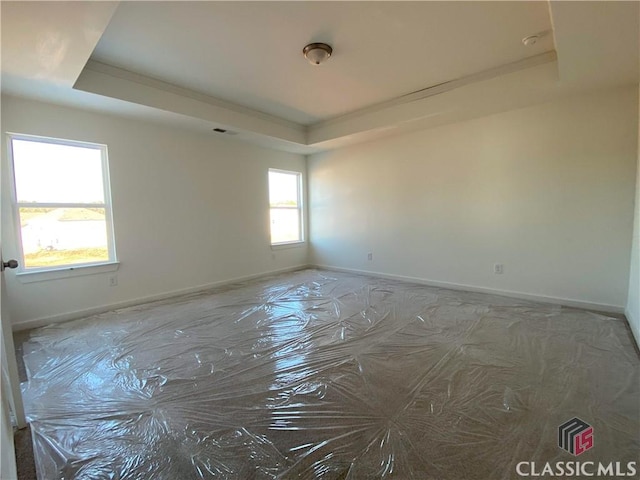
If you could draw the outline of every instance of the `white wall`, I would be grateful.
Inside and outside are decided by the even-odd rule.
[[[634,225],[631,257],[628,298],[625,313],[639,348],[640,346],[640,125],[638,131],[638,150],[636,180],[636,189],[635,206]]]
[[[311,156],[308,162],[310,188],[311,260],[315,264],[422,279],[434,283],[449,283],[486,289],[562,299],[622,311],[627,298],[636,170],[638,115],[638,89],[626,88],[582,96],[408,134]],[[493,275],[493,263],[504,263],[504,275]],[[373,261],[367,261],[367,252],[373,252]]]
[[[630,259],[633,215],[632,208],[638,156],[638,90],[627,88],[536,106],[315,155],[309,158],[311,263],[500,291],[559,298],[620,309],[626,304],[627,314],[638,335],[638,276],[638,231],[634,235],[634,260]],[[303,157],[269,150],[214,136],[10,97],[2,97],[2,130],[104,143],[109,146],[115,228],[120,267],[117,287],[108,287],[108,273],[24,284],[10,272],[6,273],[14,323],[27,325],[30,320],[55,317],[212,283],[307,264],[306,247],[271,251],[269,244],[267,169],[272,167],[306,172]],[[2,244],[5,259],[17,256],[7,183],[7,157],[2,155]],[[493,262],[505,264],[504,275],[492,274]],[[368,251],[375,253],[373,262],[366,261]]]
[[[269,234],[267,171],[271,167],[306,172],[305,157],[248,145],[207,132],[199,133],[9,97],[2,97],[2,131],[47,136],[108,144],[116,246],[120,264],[117,287],[108,287],[108,273],[24,284],[11,271],[6,275],[14,324],[99,307],[236,278],[307,264],[307,247],[271,251]],[[18,256],[10,207],[6,155],[2,156],[2,244],[5,259]],[[7,152],[5,137],[2,152]]]

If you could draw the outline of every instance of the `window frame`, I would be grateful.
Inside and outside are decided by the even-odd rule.
[[[280,210],[298,210],[299,228],[299,237],[297,240],[282,242],[271,242],[272,234],[272,225],[270,220],[269,222],[269,234],[270,244],[272,248],[294,246],[305,243],[304,201],[304,195],[303,190],[304,186],[303,181],[303,174],[299,171],[279,169],[277,168],[269,168],[267,176],[269,219],[271,219],[271,212],[273,209]],[[292,175],[295,175],[297,179],[297,207],[272,207],[270,199],[271,187],[269,179],[269,172]]]
[[[71,272],[79,269],[88,273],[94,273],[92,267],[102,267],[96,271],[112,271],[116,269],[119,263],[117,259],[112,209],[112,205],[107,145],[97,143],[26,134],[8,132],[6,135],[8,152],[12,207],[12,212],[14,220],[14,236],[17,241],[17,248],[20,259],[16,274],[21,276],[25,275],[44,274],[40,276],[43,280],[67,277]],[[19,203],[18,199],[15,172],[15,162],[13,144],[13,140],[20,140],[47,144],[86,148],[89,148],[100,151],[104,200],[102,204],[75,202],[41,202]],[[19,209],[22,207],[51,208],[103,208],[105,212],[105,218],[108,259],[104,261],[95,261],[60,265],[26,268]],[[55,275],[56,271],[61,275]]]

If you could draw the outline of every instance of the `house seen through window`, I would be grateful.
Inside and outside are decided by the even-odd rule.
[[[270,217],[271,233],[271,245],[303,242],[302,192],[302,182],[301,173],[270,169],[269,176]]]
[[[14,194],[14,206],[16,219],[19,224],[18,236],[22,255],[22,271],[37,271],[85,265],[103,264],[116,261],[113,240],[106,146],[79,142],[18,135],[10,135],[10,145],[15,185]]]

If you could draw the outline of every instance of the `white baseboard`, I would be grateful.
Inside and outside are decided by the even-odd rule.
[[[12,327],[14,332],[32,329],[55,323],[59,323],[86,317],[118,309],[203,291],[213,288],[238,282],[256,279],[273,275],[301,270],[307,268],[317,268],[325,270],[359,274],[415,283],[436,287],[505,296],[520,299],[561,305],[598,311],[608,313],[625,314],[629,319],[629,314],[624,307],[549,296],[467,285],[385,273],[324,265],[310,265],[302,264],[282,269],[269,271],[192,287],[100,306],[88,309],[14,323]],[[628,321],[638,344],[640,347],[640,333],[634,329],[633,322]]]
[[[304,264],[281,269],[269,271],[210,283],[193,287],[143,297],[114,303],[52,316],[18,322],[12,324],[12,330],[15,332],[37,328],[52,324],[78,319],[115,310],[166,299],[188,294],[196,293],[218,287],[239,282],[246,281],[299,270],[308,268],[308,265]]]
[[[370,271],[315,264],[317,265],[309,265],[316,268],[341,272],[373,276],[395,280],[405,281],[424,285],[449,289],[491,294],[526,300],[560,305],[609,313],[623,314],[625,311],[624,307],[606,304],[596,303],[579,300],[513,291],[446,282],[432,280],[423,278],[413,277]]]

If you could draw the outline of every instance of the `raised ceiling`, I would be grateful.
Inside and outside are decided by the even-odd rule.
[[[549,33],[530,49],[520,41],[524,36],[552,30],[547,2],[304,2],[162,2],[151,5],[146,2],[126,2],[119,6],[92,55],[92,59],[305,125],[313,124],[419,90],[548,51],[553,50],[553,38]],[[335,48],[330,60],[318,67],[310,65],[300,53],[305,44],[318,41],[327,42]]]
[[[2,2],[2,93],[151,119],[205,132],[219,126],[238,132],[233,138],[302,153],[318,151],[412,129],[423,128],[546,101],[577,92],[638,82],[638,46],[639,2],[365,2]],[[301,55],[302,46],[313,41],[326,41],[334,46],[334,57],[319,67],[310,66]],[[543,35],[534,47],[525,47],[520,39],[536,33]]]

